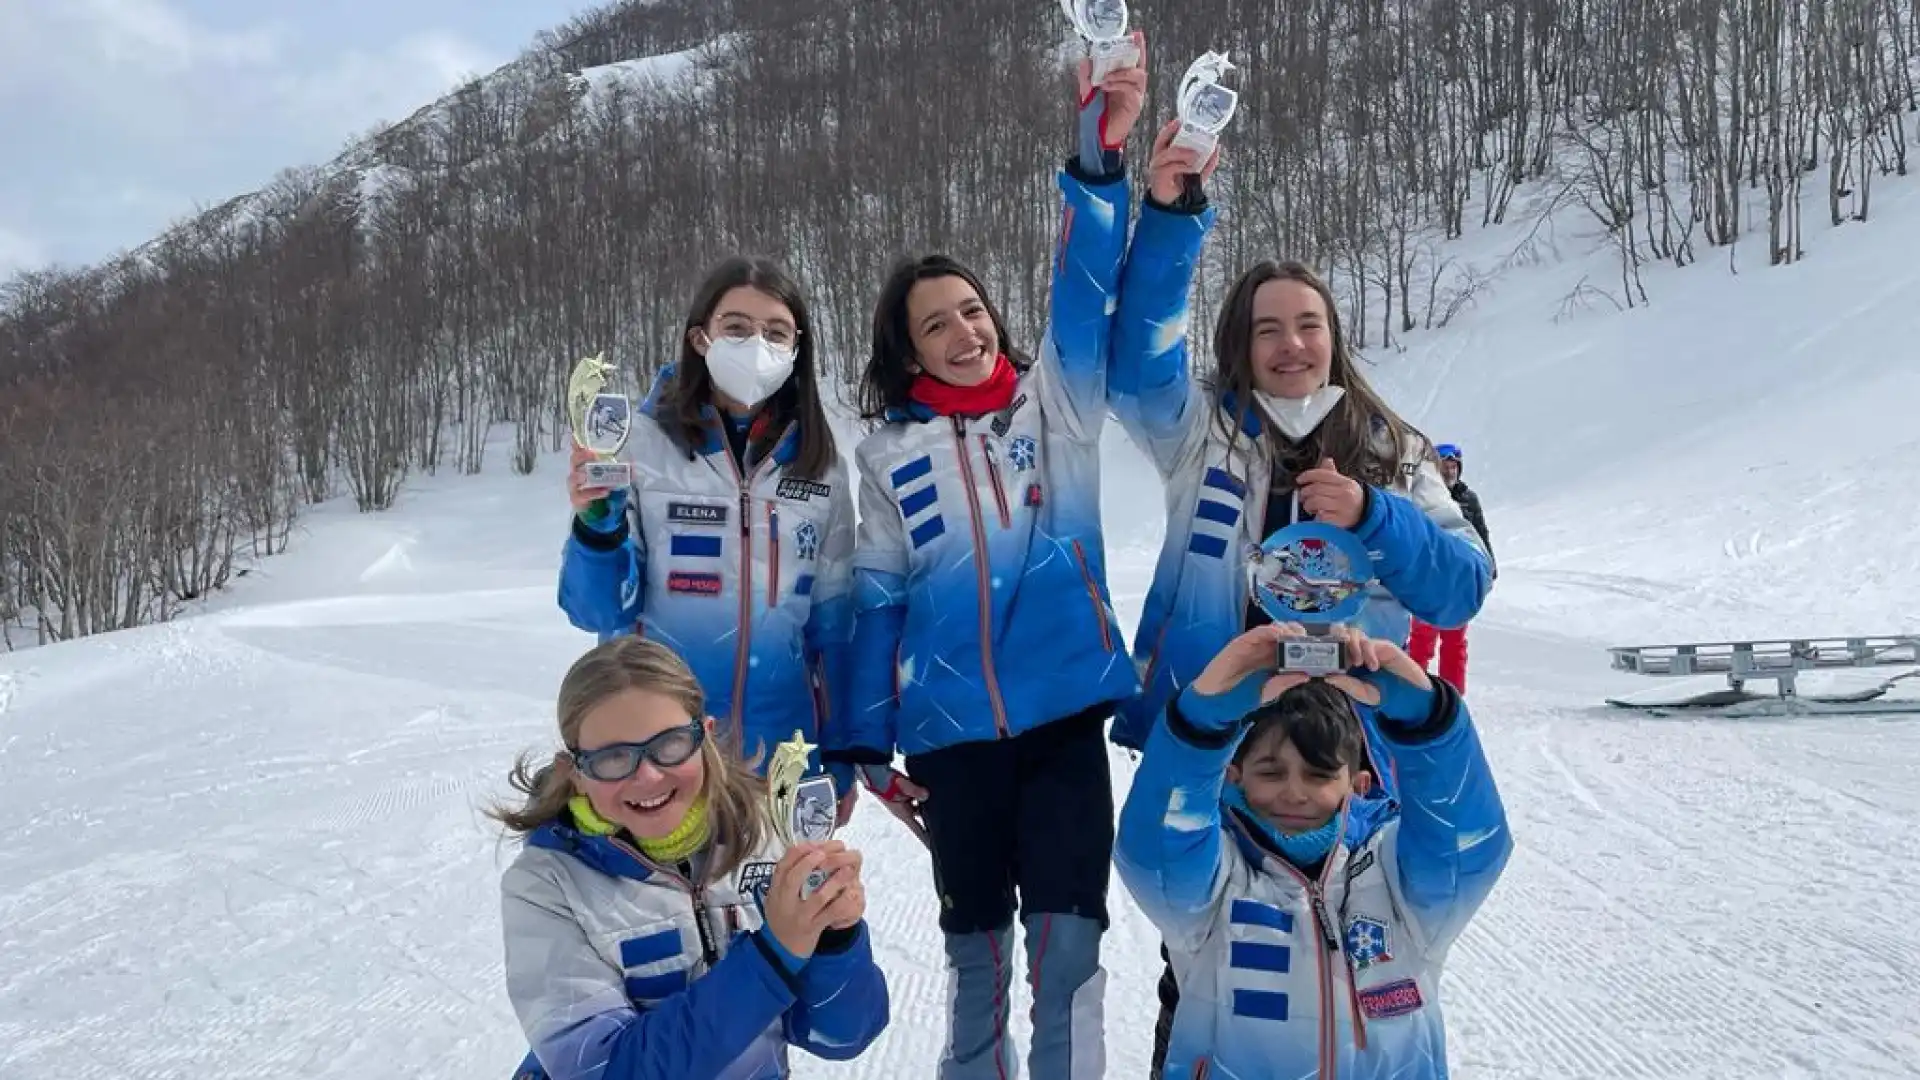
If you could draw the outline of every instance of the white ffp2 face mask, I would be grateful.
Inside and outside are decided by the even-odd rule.
[[[1328,385],[1303,398],[1283,398],[1259,392],[1255,395],[1266,415],[1290,440],[1299,441],[1310,435],[1331,412],[1344,396],[1344,387]]]
[[[776,350],[759,335],[743,341],[724,338],[711,339],[706,357],[707,368],[716,388],[729,397],[748,407],[757,406],[778,391],[792,374],[795,353]]]

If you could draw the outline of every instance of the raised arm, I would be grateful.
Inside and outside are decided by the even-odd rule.
[[[1394,880],[1414,923],[1429,951],[1451,941],[1479,909],[1502,873],[1514,847],[1504,807],[1463,698],[1444,680],[1432,680],[1424,692],[1383,671],[1366,677],[1384,692],[1375,719],[1396,768],[1400,811],[1394,845]]]
[[[1169,944],[1188,949],[1207,935],[1225,890],[1226,868],[1220,807],[1225,775],[1245,720],[1260,705],[1278,630],[1263,626],[1236,637],[1168,707],[1164,720],[1151,731],[1121,814],[1113,859],[1123,882]]]
[[[1077,151],[1057,177],[1063,200],[1061,225],[1053,254],[1048,328],[1039,355],[1041,405],[1069,436],[1082,441],[1098,440],[1108,409],[1106,386],[1112,325],[1130,215],[1130,194],[1121,150],[1144,102],[1145,67],[1126,68],[1111,73],[1099,88],[1087,83],[1087,62],[1081,61]]]
[[[1171,146],[1177,120],[1163,129],[1155,148],[1148,193],[1131,241],[1120,280],[1119,300],[1114,322],[1108,389],[1109,404],[1129,436],[1148,453],[1163,476],[1170,475],[1193,425],[1204,419],[1205,405],[1190,372],[1189,303],[1195,270],[1216,216],[1204,192],[1200,176],[1211,172],[1218,156],[1203,168],[1194,165],[1191,152]]]

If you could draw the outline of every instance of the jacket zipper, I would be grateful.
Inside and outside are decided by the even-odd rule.
[[[718,947],[710,926],[704,885],[696,884],[690,863],[681,862],[675,870],[669,870],[655,863],[634,847],[617,837],[611,837],[611,842],[640,863],[677,882],[689,896],[693,910],[694,921],[701,948],[703,962],[709,971],[721,959]]]
[[[772,609],[779,605],[780,566],[780,534],[777,511],[777,506],[770,500],[767,505],[770,567],[767,591],[767,608]]]
[[[1322,873],[1322,881],[1312,880],[1279,856],[1270,856],[1268,862],[1283,868],[1302,884],[1308,896],[1313,920],[1323,946],[1316,954],[1321,994],[1320,1005],[1321,1024],[1319,1080],[1334,1080],[1337,1076],[1337,1025],[1334,1018],[1335,998],[1333,961],[1345,956],[1325,903],[1323,881],[1332,869],[1334,851],[1329,851]],[[1343,807],[1339,816],[1338,835],[1344,837],[1346,829],[1347,808]],[[1356,1045],[1364,1049],[1364,1032],[1356,1027]]]
[[[739,609],[733,695],[730,717],[734,730],[745,747],[743,721],[745,696],[751,640],[752,616],[751,528],[752,514],[751,486],[772,458],[771,452],[749,475],[740,461],[736,460],[729,446],[723,445],[723,450],[739,484],[740,544],[739,581],[737,587],[739,595]]]
[[[964,418],[956,416],[951,418],[964,487],[969,504],[977,579],[979,607],[979,629],[983,676],[986,681],[990,703],[998,736],[1003,738],[1009,735],[1006,711],[996,676],[992,652],[992,596],[988,544],[970,454],[965,437],[966,423]]]
[[[1010,506],[992,446],[987,435],[981,433],[978,437],[995,497],[999,518],[1002,529],[1011,529]]]
[[[1087,561],[1082,541],[1076,538],[1073,542],[1074,551],[1093,610],[1103,651],[1110,652],[1114,649],[1105,606]]]

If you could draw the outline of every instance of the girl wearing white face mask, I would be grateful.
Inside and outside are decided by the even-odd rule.
[[[841,693],[851,635],[850,560],[855,534],[851,492],[820,398],[808,311],[798,286],[777,263],[736,257],[715,268],[694,295],[678,360],[658,373],[622,455],[634,466],[634,485],[618,492],[582,487],[578,469],[592,455],[576,450],[568,487],[575,513],[560,572],[559,602],[572,624],[605,640],[630,632],[661,641],[685,658],[707,691],[722,739],[737,752],[764,765],[773,747],[800,731],[817,744]],[[855,798],[850,766],[834,767],[844,820]]]
[[[1168,530],[1132,647],[1144,690],[1119,710],[1112,741],[1138,751],[1179,687],[1190,685],[1213,657],[1244,631],[1269,621],[1249,597],[1243,554],[1278,530],[1300,520],[1315,520],[1353,531],[1372,553],[1375,584],[1361,620],[1367,637],[1406,643],[1410,614],[1438,627],[1462,626],[1478,612],[1492,581],[1489,560],[1439,474],[1430,441],[1394,413],[1367,383],[1349,352],[1331,293],[1317,275],[1300,263],[1261,262],[1240,275],[1222,308],[1214,333],[1215,369],[1201,382],[1188,372],[1187,307],[1195,267],[1214,218],[1201,182],[1216,166],[1170,144],[1177,120],[1161,132],[1150,167],[1150,190],[1129,248],[1115,319],[1108,396],[1117,420],[1154,461],[1167,486]],[[1170,968],[1163,974],[1152,1077],[1159,1078],[1178,989]],[[1391,762],[1380,777],[1382,794],[1395,794]]]

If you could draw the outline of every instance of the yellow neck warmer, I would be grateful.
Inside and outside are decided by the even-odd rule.
[[[689,808],[681,824],[667,836],[654,839],[636,839],[638,847],[650,860],[663,865],[672,865],[684,861],[703,848],[709,840],[710,824],[706,795],[702,794]],[[593,811],[590,801],[583,795],[574,795],[567,804],[577,827],[592,835],[606,836],[618,832],[621,827],[602,818]]]

